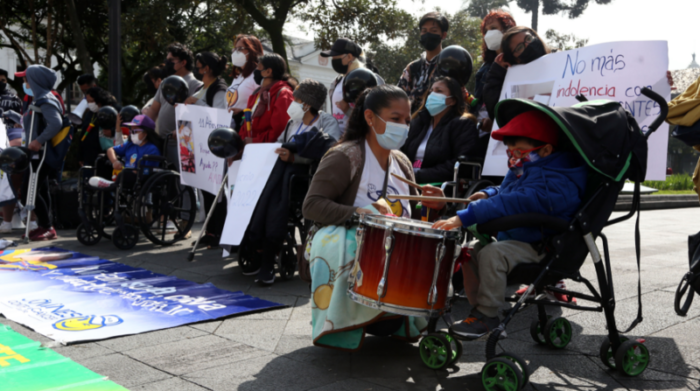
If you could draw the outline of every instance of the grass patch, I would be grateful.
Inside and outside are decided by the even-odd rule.
[[[682,195],[691,194],[695,195],[696,193],[692,190],[661,190],[650,195]]]
[[[667,177],[665,181],[644,181],[642,184],[646,186],[660,190],[665,190],[680,191],[684,190],[692,192],[693,186],[692,177],[688,174],[674,174]]]

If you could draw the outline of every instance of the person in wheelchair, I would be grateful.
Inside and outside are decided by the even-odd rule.
[[[539,213],[561,218],[570,221],[579,206],[586,186],[587,168],[576,155],[557,150],[558,125],[543,112],[531,111],[518,115],[504,126],[492,133],[492,138],[504,142],[507,148],[509,170],[501,186],[488,188],[471,196],[472,203],[464,210],[457,212],[457,216],[437,222],[432,227],[446,230],[480,224],[504,216],[527,213]],[[451,331],[457,335],[467,338],[479,336],[488,333],[499,325],[498,311],[505,303],[505,294],[508,273],[518,264],[539,262],[544,258],[543,241],[548,232],[535,228],[518,228],[498,233],[497,241],[484,245],[476,241],[470,243],[471,267],[463,267],[465,291],[473,310],[467,319],[452,326]]]
[[[417,183],[426,183],[445,182],[453,179],[455,161],[461,156],[477,160],[478,148],[478,131],[475,125],[475,117],[469,113],[463,90],[458,81],[450,77],[439,77],[432,84],[430,92],[421,108],[413,115],[407,140],[401,149],[412,162]]]
[[[132,188],[136,182],[138,163],[144,155],[158,156],[162,155],[155,144],[148,140],[148,134],[155,132],[155,125],[154,121],[145,115],[137,115],[131,122],[122,124],[130,129],[130,140],[121,145],[107,149],[107,156],[112,164],[114,171],[121,171],[118,175],[116,181],[110,181],[98,176],[91,177],[89,181],[90,186],[100,189],[113,189],[120,180],[124,188]],[[158,166],[158,161],[147,161],[143,164],[147,166]],[[126,159],[124,165],[118,158]]]

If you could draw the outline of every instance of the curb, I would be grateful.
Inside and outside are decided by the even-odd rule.
[[[689,194],[687,195],[641,195],[641,210],[670,209],[679,208],[700,207],[700,204],[698,196],[694,194]],[[614,211],[629,211],[632,205],[632,195],[620,195],[617,200]]]

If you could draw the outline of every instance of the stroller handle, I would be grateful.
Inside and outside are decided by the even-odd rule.
[[[642,94],[659,104],[660,108],[660,114],[649,127],[648,131],[646,133],[644,137],[648,139],[653,132],[656,131],[666,118],[669,110],[668,105],[664,98],[655,92],[645,86],[641,91]]]

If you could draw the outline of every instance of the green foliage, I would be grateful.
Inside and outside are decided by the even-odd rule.
[[[556,49],[560,51],[570,50],[572,49],[584,47],[588,43],[588,39],[581,39],[572,34],[567,35],[558,33],[558,32],[552,29],[546,30],[546,38],[550,41],[546,44],[552,49]]]
[[[667,177],[665,181],[644,181],[642,184],[646,186],[660,190],[670,190],[675,191],[688,190],[692,190],[693,186],[692,177],[688,174],[674,174]]]
[[[541,8],[542,15],[552,15],[560,13],[566,13],[571,20],[580,16],[581,16],[587,7],[591,0],[516,0],[517,6],[527,13],[532,12],[532,19],[531,28],[537,31],[538,16]],[[597,4],[608,4],[612,2],[612,0],[593,0]]]
[[[465,0],[463,3],[463,7],[470,16],[482,19],[492,10],[502,8],[506,8],[512,0]]]

